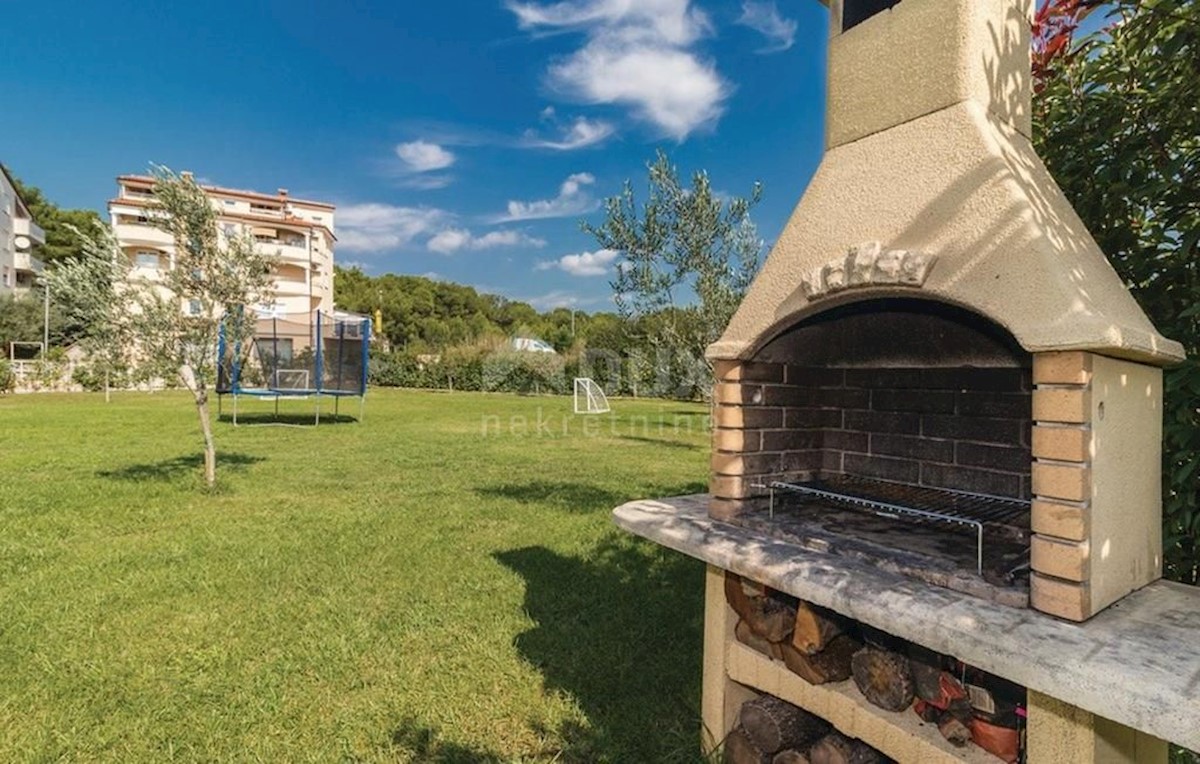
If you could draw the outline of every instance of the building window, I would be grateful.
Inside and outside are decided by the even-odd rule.
[[[843,32],[847,31],[870,18],[897,5],[901,0],[846,0],[843,7],[843,15],[842,24]]]
[[[188,301],[188,314],[192,316],[200,316],[202,311],[202,306],[200,301],[196,299],[193,299]]]
[[[135,253],[134,263],[136,267],[142,268],[157,269],[160,265],[160,257],[158,253],[153,251],[146,251],[142,250]]]

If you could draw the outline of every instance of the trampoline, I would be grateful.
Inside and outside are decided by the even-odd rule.
[[[370,318],[356,314],[318,311],[310,314],[275,314],[253,318],[243,326],[228,320],[220,329],[218,352],[219,364],[217,384],[218,412],[222,412],[224,396],[232,397],[232,423],[238,425],[239,399],[270,400],[274,402],[274,418],[271,424],[281,424],[278,405],[281,400],[315,400],[313,424],[321,424],[322,399],[332,398],[335,417],[340,416],[341,398],[359,398],[358,422],[363,419],[369,356]]]

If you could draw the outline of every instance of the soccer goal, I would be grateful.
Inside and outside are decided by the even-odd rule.
[[[608,400],[602,388],[590,378],[574,378],[574,413],[579,414],[595,414],[606,413],[610,411]]]

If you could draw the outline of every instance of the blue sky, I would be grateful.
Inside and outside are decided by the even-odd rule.
[[[85,3],[46,0],[4,5],[9,34],[0,57],[0,159],[62,206],[101,208],[115,190],[114,176],[161,163],[225,186],[271,191],[282,185],[294,195],[338,204],[339,263],[359,263],[369,272],[428,274],[534,302],[540,309],[566,304],[591,310],[610,308],[607,273],[614,264],[577,225],[628,178],[643,186],[646,162],[661,146],[685,173],[705,168],[719,191],[741,195],[762,179],[766,195],[755,216],[765,241],[774,240],[821,157],[826,11],[816,0],[570,0],[563,2],[477,0],[318,2]]]

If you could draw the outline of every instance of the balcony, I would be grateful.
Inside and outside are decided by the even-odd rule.
[[[300,244],[285,243],[281,240],[277,241],[269,241],[257,240],[256,249],[262,254],[279,258],[284,261],[307,264],[310,259],[308,248],[302,239]]]
[[[43,269],[43,263],[39,259],[35,258],[27,251],[14,251],[14,269],[18,274],[25,273],[40,274]]]
[[[24,236],[29,238],[36,244],[45,244],[45,234],[42,228],[28,218],[17,217],[13,219],[13,230],[14,236]]]
[[[132,222],[117,222],[114,227],[114,231],[119,244],[123,247],[130,245],[147,245],[158,248],[171,247],[174,243],[172,236],[168,233],[149,224]]]

